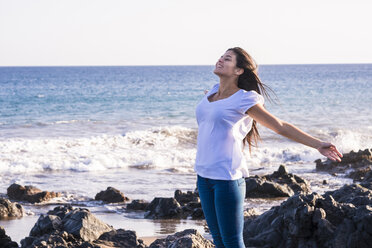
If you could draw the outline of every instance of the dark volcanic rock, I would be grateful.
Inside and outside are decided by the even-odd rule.
[[[6,233],[3,227],[1,225],[0,228],[0,247],[3,248],[13,248],[18,247],[18,244],[16,242],[12,241],[10,237],[6,235]]]
[[[117,203],[122,202],[129,201],[129,198],[125,197],[123,193],[122,193],[118,190],[112,187],[108,187],[105,191],[102,191],[98,193],[95,197],[95,200],[100,200],[109,203]]]
[[[368,173],[372,171],[372,166],[365,166],[367,167],[358,168],[354,170],[349,173],[348,173],[347,177],[352,178],[354,182],[357,181],[363,181],[367,175]]]
[[[205,239],[197,230],[191,229],[187,229],[183,231],[175,233],[174,235],[170,235],[168,236],[164,239],[158,239],[153,242],[149,247],[150,248],[174,248],[178,247],[187,248],[210,248],[215,247],[211,241]]]
[[[104,223],[95,217],[89,210],[85,209],[76,209],[66,214],[62,221],[63,223],[63,230],[75,236],[76,237],[85,241],[92,241],[96,239],[105,232],[113,230],[112,227]]]
[[[255,219],[246,221],[244,229],[244,240],[247,247],[322,247],[361,247],[359,248],[368,247],[372,242],[372,209],[371,205],[372,193],[371,187],[367,188],[357,184],[347,185],[338,190],[327,192],[322,196],[316,193],[305,195],[296,195],[289,198],[279,206],[272,208]]]
[[[246,209],[244,212],[244,219],[245,221],[252,220],[253,220],[259,216],[259,214],[256,209],[252,208],[248,208],[250,209]]]
[[[79,208],[73,209],[67,206],[68,207],[57,207],[46,215],[41,215],[30,232],[30,236],[22,241],[22,247],[26,247],[34,242],[44,241],[53,240],[52,242],[62,242],[61,238],[67,242],[75,241],[78,240],[79,242],[96,240],[99,236],[106,232],[113,230],[113,228],[102,222],[98,219],[88,210]]]
[[[127,206],[127,210],[142,210],[149,211],[145,214],[145,218],[160,219],[185,219],[189,218],[196,219],[204,219],[204,214],[201,205],[199,197],[197,192],[193,192],[189,191],[186,193],[184,193],[180,190],[176,190],[174,194],[176,198],[169,198],[157,197],[153,199],[150,203],[144,201],[138,200],[134,200],[129,204]]]
[[[21,242],[22,247],[44,248],[47,247],[64,247],[69,248],[76,247],[83,248],[118,247],[145,248],[143,241],[138,239],[135,232],[121,229],[116,230],[99,220],[87,209],[73,208],[70,206],[66,206],[62,207],[57,207],[50,211],[49,211],[47,215],[42,215],[30,232],[30,236],[25,238]]]
[[[95,240],[90,242],[79,239],[68,233],[64,231],[55,231],[49,234],[46,234],[40,237],[33,237],[31,236],[26,238],[21,241],[22,248],[44,248],[48,247],[69,248],[115,248],[119,247],[124,248],[144,248],[148,247],[141,241],[143,240],[137,239],[136,235],[134,231],[128,231],[121,229],[113,230],[109,232],[103,233],[99,238]]]
[[[51,233],[56,230],[61,230],[63,227],[61,218],[55,215],[41,215],[30,232],[30,236],[34,236],[36,237],[41,236],[45,234]]]
[[[372,206],[372,189],[371,185],[357,184],[353,184],[349,185],[345,185],[339,189],[334,191],[329,191],[324,194],[324,196],[328,196],[329,195],[333,197],[335,201],[337,201],[343,203],[350,203],[354,205],[354,206],[358,206],[367,205]]]
[[[100,248],[102,247],[94,244],[94,243],[81,240],[74,237],[74,236],[63,231],[56,231],[56,230],[51,233],[42,235],[43,236],[37,237],[29,236],[22,240],[21,241],[21,248],[52,248],[54,247],[63,248]]]
[[[182,206],[185,205],[190,202],[199,202],[199,194],[196,192],[188,191],[185,193],[184,193],[180,190],[176,190],[174,194],[174,197]]]
[[[101,235],[98,240],[97,240],[93,243],[99,246],[105,245],[103,246],[107,247],[111,247],[130,248],[143,248],[147,247],[143,242],[142,240],[138,240],[135,232],[134,231],[119,229],[117,230],[113,230],[109,232],[107,232]]]
[[[172,218],[181,218],[182,216],[182,211],[181,206],[177,201],[176,199],[172,198],[163,198],[157,197],[153,199],[153,200],[148,206],[145,211],[149,211],[145,216],[145,218],[163,219]]]
[[[363,179],[362,182],[363,183],[369,183],[367,182],[372,183],[372,171],[371,171],[367,173],[366,174]]]
[[[149,202],[142,200],[133,200],[132,202],[127,205],[127,209],[130,210],[140,210],[145,211],[149,204]]]
[[[201,207],[197,207],[199,208],[195,208],[192,213],[191,215],[192,219],[203,219],[205,218],[204,213]]]
[[[20,204],[16,203],[12,203],[12,202],[6,199],[2,198],[0,198],[0,219],[10,217],[22,217],[24,213],[24,209],[23,208]]]
[[[356,181],[362,181],[367,173],[371,172],[372,160],[372,149],[367,149],[363,150],[360,150],[357,152],[352,151],[348,153],[343,154],[342,162],[335,162],[329,159],[323,162],[319,159],[315,161],[317,170],[330,172],[330,174],[345,173],[349,170],[353,170],[347,176],[354,179]]]
[[[21,247],[24,248],[35,248],[56,247],[66,248],[73,247],[79,247],[79,245],[83,243],[82,242],[77,240],[72,235],[65,232],[62,232],[54,230],[51,233],[45,234],[39,237],[32,236],[26,237],[27,238],[21,240]]]
[[[311,192],[310,186],[308,182],[304,179],[290,173],[288,173],[285,166],[281,165],[278,170],[272,174],[263,176],[262,177],[258,176],[250,177],[246,178],[246,198],[252,197],[253,198],[260,198],[283,197],[287,197],[292,196],[295,194],[306,194]]]
[[[190,215],[192,219],[203,219],[204,217],[204,215],[199,198],[198,201],[196,201],[190,202],[183,206],[182,207],[182,214],[183,218],[188,218]]]
[[[32,203],[39,203],[45,201],[47,201],[53,198],[61,196],[60,195],[60,193],[51,192],[47,191],[42,191],[39,189],[33,186],[23,186],[16,184],[12,184],[12,185],[8,187],[7,192],[8,197],[13,200],[24,201],[26,201]]]
[[[176,190],[174,194],[176,200],[180,203],[182,212],[182,218],[186,218],[190,217],[193,219],[202,219],[204,218],[204,214],[201,205],[199,195],[196,191],[192,192],[193,191],[188,191],[184,193],[180,190]]]
[[[63,206],[58,206],[54,208],[54,209],[47,212],[48,215],[55,215],[59,217],[61,218],[59,219],[63,219],[66,215],[67,214],[75,209],[70,205],[65,205]]]

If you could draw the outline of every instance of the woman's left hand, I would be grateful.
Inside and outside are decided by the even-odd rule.
[[[322,142],[320,146],[317,149],[320,153],[333,161],[337,161],[340,162],[343,155],[337,150],[336,146],[331,143],[326,142]]]

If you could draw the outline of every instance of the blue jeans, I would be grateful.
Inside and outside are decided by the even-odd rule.
[[[197,180],[197,185],[203,211],[216,248],[245,248],[243,240],[244,214],[244,203],[246,187],[244,178],[233,180],[217,180],[205,178],[198,175]]]

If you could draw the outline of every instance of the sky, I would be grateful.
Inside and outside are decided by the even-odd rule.
[[[240,46],[249,52],[259,64],[312,64],[343,63],[372,63],[372,0],[254,0],[100,0],[0,0],[0,66],[27,66],[114,65],[212,65],[229,47]]]

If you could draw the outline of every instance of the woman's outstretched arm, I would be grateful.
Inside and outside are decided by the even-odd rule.
[[[272,130],[277,133],[290,139],[308,146],[316,149],[323,155],[334,161],[341,161],[342,155],[332,143],[324,142],[304,132],[295,126],[291,124],[281,120],[273,115],[264,108],[262,104],[256,104],[247,111],[246,113],[252,118],[262,125]]]

